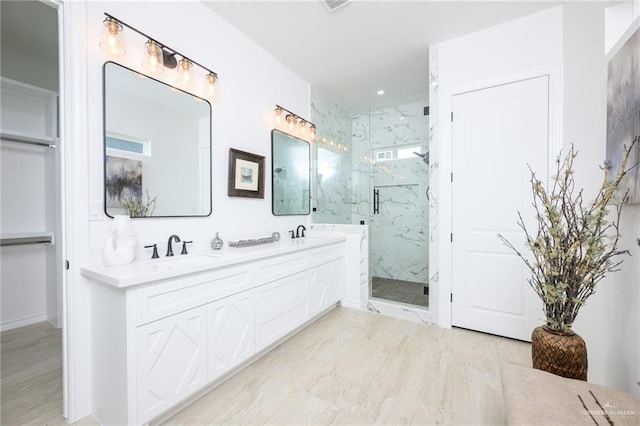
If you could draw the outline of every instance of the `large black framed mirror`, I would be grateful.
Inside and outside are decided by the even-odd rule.
[[[168,217],[207,216],[211,214],[211,104],[205,100],[113,62],[106,62],[103,67],[104,133],[104,198],[106,214],[111,217],[122,214],[134,217]]]
[[[275,216],[288,215],[306,215],[310,213],[310,146],[308,142],[275,129],[271,132],[272,152],[272,211]]]

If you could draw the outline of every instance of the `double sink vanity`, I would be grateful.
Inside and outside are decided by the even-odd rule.
[[[81,273],[92,281],[92,344],[95,376],[94,415],[103,424],[144,424],[177,407],[182,402],[214,386],[228,376],[259,357],[332,308],[345,296],[345,235],[340,233],[328,233],[310,237],[293,239],[284,238],[275,243],[243,248],[226,247],[220,251],[140,261],[117,267],[98,265],[83,267]]]

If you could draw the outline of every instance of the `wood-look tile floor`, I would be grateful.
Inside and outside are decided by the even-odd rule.
[[[64,424],[62,394],[62,356],[61,331],[46,322],[43,322],[1,333],[0,366],[1,387],[0,408],[0,420],[3,425],[43,424]]]
[[[500,369],[507,364],[530,366],[530,344],[461,329],[443,329],[366,312],[337,308],[167,421],[167,425],[244,424],[274,424],[285,425],[318,424],[364,425],[377,424],[504,424]]]
[[[362,425],[377,424],[504,424],[503,408],[499,370],[506,364],[530,365],[530,344],[459,329],[448,330],[371,313],[338,307],[167,421],[171,425],[246,424],[277,424],[281,425],[324,424]],[[56,425],[65,423],[62,413],[61,333],[46,322],[2,333],[0,425]],[[92,417],[81,420],[78,424],[97,424]]]

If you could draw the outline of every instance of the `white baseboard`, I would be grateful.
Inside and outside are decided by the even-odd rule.
[[[344,299],[340,301],[341,305],[341,306],[352,309],[361,310],[363,310],[360,305],[360,302],[356,300],[352,300]]]
[[[29,325],[49,320],[46,313],[40,314],[20,319],[3,322],[0,326],[0,332],[2,332]]]

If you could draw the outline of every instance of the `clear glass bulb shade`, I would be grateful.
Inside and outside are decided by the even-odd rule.
[[[288,126],[289,131],[292,133],[296,126],[296,119],[292,114],[288,114],[286,117],[286,121]]]
[[[210,99],[213,99],[216,93],[216,88],[218,79],[216,73],[211,72],[206,75],[203,93],[204,96]]]
[[[143,63],[143,67],[155,73],[163,72],[164,68],[162,46],[158,43],[150,39],[145,45],[146,51],[145,59]]]
[[[178,66],[178,72],[177,81],[178,85],[185,88],[189,88],[193,87],[194,83],[193,74],[193,63],[189,60],[184,58],[179,61]]]
[[[283,109],[279,107],[278,106],[275,110],[275,121],[277,126],[278,126],[282,123],[283,117]]]
[[[102,50],[110,54],[117,55],[126,55],[126,50],[125,41],[123,33],[123,26],[113,18],[107,17],[103,22],[103,28],[101,41],[99,45]]]

